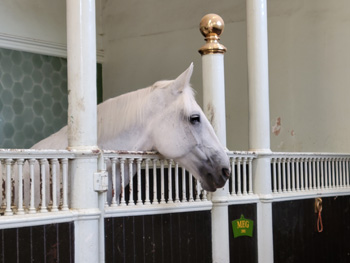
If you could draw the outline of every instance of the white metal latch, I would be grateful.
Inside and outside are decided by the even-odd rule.
[[[101,192],[106,192],[108,188],[108,175],[107,171],[99,171],[94,173],[94,191]]]

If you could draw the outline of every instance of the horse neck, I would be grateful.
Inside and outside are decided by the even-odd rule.
[[[145,118],[147,118],[148,113],[147,100],[150,96],[151,88],[146,88],[134,92],[128,93],[112,99],[110,99],[98,106],[98,144],[101,149],[124,150],[151,150],[152,146],[150,145],[145,145],[145,138],[147,135],[145,132]]]

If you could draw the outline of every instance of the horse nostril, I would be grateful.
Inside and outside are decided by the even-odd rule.
[[[222,174],[225,179],[228,179],[230,177],[230,173],[229,169],[225,168],[222,169]]]

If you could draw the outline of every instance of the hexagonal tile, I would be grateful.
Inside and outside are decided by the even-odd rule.
[[[39,85],[35,85],[33,89],[33,94],[35,98],[39,100],[41,99],[43,95],[43,91],[41,87]]]
[[[11,55],[11,60],[12,60],[14,64],[19,65],[21,64],[22,60],[22,56],[21,52],[17,51],[13,51]]]
[[[42,84],[43,90],[48,93],[50,93],[52,91],[53,87],[51,80],[52,79],[46,78],[45,78]]]
[[[41,132],[44,126],[44,123],[42,119],[43,118],[37,117],[34,120],[34,128],[37,132]]]
[[[33,83],[32,79],[28,76],[25,76],[23,79],[22,83],[23,85],[24,90],[28,91],[29,92],[31,91],[33,87]]]
[[[35,129],[33,128],[32,124],[26,124],[23,129],[23,131],[26,136],[26,137],[31,138],[33,137],[35,133]]]
[[[26,107],[30,107],[31,108],[33,104],[35,98],[34,97],[33,93],[30,93],[26,92],[25,94],[24,92],[23,99],[24,104]]]
[[[53,101],[51,95],[47,94],[44,94],[42,98],[42,102],[45,108],[46,107],[48,108],[52,106]]]
[[[45,123],[45,124],[49,125],[47,124],[52,124],[54,122],[54,118],[53,113],[51,109],[44,109],[42,116],[43,116]]]
[[[60,85],[61,81],[61,77],[59,73],[55,72],[52,74],[51,80],[52,78],[52,84],[56,86]]]
[[[11,105],[13,101],[13,94],[12,96],[11,90],[6,89],[4,90],[3,90],[1,94],[1,98],[0,98],[3,104],[6,105]]]
[[[63,109],[60,103],[56,102],[53,104],[52,110],[55,117],[56,116],[60,116],[63,110]]]
[[[44,108],[41,101],[35,101],[33,105],[33,109],[35,114],[39,116],[41,115],[44,109]]]
[[[60,71],[61,67],[62,67],[61,58],[56,57],[52,57],[51,62],[52,66],[55,71]]]
[[[12,123],[8,122],[6,122],[3,127],[3,131],[6,138],[12,138],[12,137],[14,134],[15,130]]]
[[[43,80],[43,76],[42,72],[37,69],[35,69],[32,74],[33,81],[38,84],[40,84]]]
[[[27,123],[32,123],[34,118],[34,114],[32,108],[28,108],[26,107],[23,113],[24,121]]]
[[[3,57],[0,62],[0,67],[1,71],[8,73],[10,73],[13,65],[13,62],[12,62],[10,57]]]
[[[14,97],[21,98],[22,98],[23,94],[24,94],[24,90],[22,84],[19,82],[15,82],[12,89]]]
[[[8,73],[6,73],[2,75],[1,80],[2,86],[5,88],[9,88],[9,89],[11,88],[13,84],[13,80],[11,75]]]
[[[11,75],[14,81],[20,81],[23,76],[22,71],[20,67],[21,66],[15,65],[12,68],[12,70]]]
[[[44,65],[43,63],[42,70],[42,71],[45,76],[50,76],[52,74],[53,70],[53,68],[51,64],[47,63],[45,63]]]
[[[16,131],[14,136],[13,139],[14,143],[15,141],[16,148],[22,148],[24,146],[26,138],[26,134],[25,136],[24,132],[20,131]]]
[[[9,122],[11,122],[13,120],[14,114],[12,107],[8,105],[4,105],[1,114],[2,112],[2,115],[3,119]]]
[[[24,74],[26,74],[30,75],[32,73],[33,69],[33,67],[31,63],[27,60],[26,60],[21,64],[21,68]]]
[[[17,130],[22,130],[23,126],[24,128],[25,121],[22,115],[18,115],[20,116],[15,116],[13,123],[14,124],[14,128]]]
[[[61,89],[58,87],[54,87],[53,91],[52,92],[52,96],[55,101],[62,101],[60,100],[64,97],[63,96]]]
[[[17,99],[14,99],[12,104],[13,110],[16,115],[22,114],[22,113],[24,109],[24,105],[22,101],[16,98]]]
[[[32,60],[34,67],[39,68],[41,68],[43,64],[42,57],[41,55],[36,54],[32,56]]]

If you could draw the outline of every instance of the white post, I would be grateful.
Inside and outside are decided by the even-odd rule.
[[[226,130],[225,107],[225,92],[224,69],[224,55],[226,48],[218,42],[219,38],[224,28],[224,22],[221,17],[215,14],[208,14],[201,19],[200,26],[200,30],[205,37],[206,43],[199,51],[202,56],[203,93],[203,99],[204,111],[212,125],[222,145],[226,148]],[[229,187],[227,182],[224,187],[211,194],[211,200],[213,204],[212,213],[212,244],[213,262],[230,262],[229,247],[228,209],[228,203]]]
[[[97,117],[96,94],[96,40],[95,17],[95,0],[67,0],[67,42],[68,64],[68,99],[69,103],[68,112],[68,141],[69,149],[79,152],[90,152],[97,149]],[[98,208],[98,195],[93,188],[93,175],[97,170],[97,156],[88,153],[85,157],[76,159],[70,163],[71,184],[70,195],[71,209],[77,213],[75,224],[75,262],[99,262],[99,223],[100,211]]]
[[[269,107],[269,92],[268,69],[268,49],[267,26],[267,15],[266,0],[246,0],[247,20],[247,41],[249,96],[249,146],[250,150],[260,153],[270,153],[270,130]],[[262,156],[258,158],[254,163],[254,193],[260,195],[260,201],[257,206],[258,250],[258,262],[273,262],[273,244],[272,221],[272,202],[271,177],[270,158]]]

